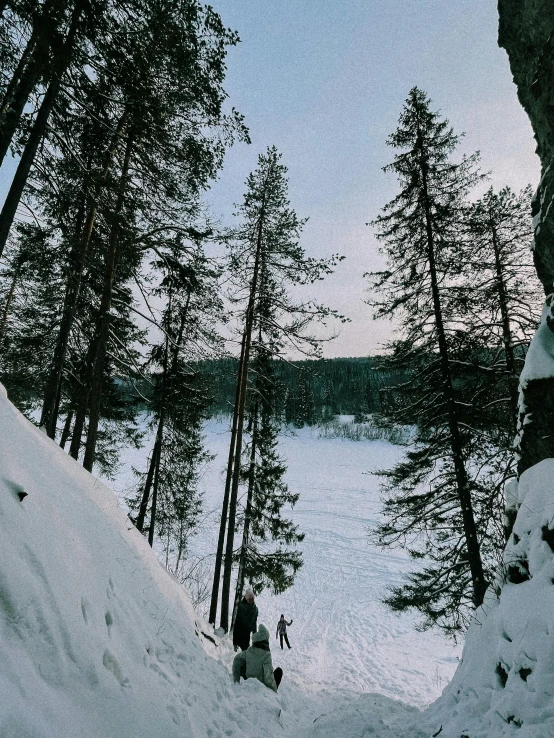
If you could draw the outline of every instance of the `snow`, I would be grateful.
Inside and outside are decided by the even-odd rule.
[[[554,459],[547,459],[527,470],[521,477],[517,494],[520,506],[513,532],[504,555],[504,571],[508,573],[508,581],[503,584],[499,600],[490,592],[467,634],[461,665],[441,698],[430,708],[425,717],[429,731],[434,733],[442,725],[441,738],[459,738],[461,734],[473,738],[503,738],[516,733],[519,738],[548,738],[554,735],[554,644],[550,635],[554,632],[554,552],[543,536],[543,529],[554,529]],[[510,575],[510,567],[520,573],[521,577]],[[504,673],[505,686],[500,676]]]
[[[551,378],[554,374],[554,295],[548,295],[544,303],[540,325],[531,342],[520,378],[520,387],[525,387],[529,381],[538,379]]]
[[[420,706],[429,704],[441,691],[453,674],[459,650],[436,633],[414,634],[415,617],[392,614],[380,601],[388,585],[397,585],[414,565],[401,550],[381,550],[368,542],[368,531],[378,523],[380,507],[379,478],[367,472],[391,466],[404,454],[403,450],[383,441],[353,441],[319,438],[318,429],[303,428],[281,439],[280,450],[288,464],[287,481],[293,491],[300,491],[300,498],[292,516],[306,536],[301,545],[305,562],[292,589],[277,597],[264,593],[259,599],[259,608],[275,627],[281,613],[295,622],[288,630],[294,650],[286,653],[288,667],[303,683],[344,686],[355,691],[373,691]],[[222,488],[211,475],[221,468],[228,439],[227,433],[215,433],[220,443],[216,453],[212,430],[209,446],[217,456],[205,481],[208,506],[208,490],[215,490],[215,498],[220,503]]]
[[[435,634],[415,634],[412,619],[395,617],[376,602],[385,584],[396,582],[409,563],[400,555],[383,554],[368,547],[364,531],[377,514],[376,479],[360,474],[374,463],[386,464],[400,451],[382,442],[320,441],[304,430],[282,442],[290,460],[290,479],[300,486],[303,497],[295,512],[307,532],[305,546],[306,566],[295,588],[281,598],[259,597],[260,619],[272,630],[281,611],[295,620],[289,630],[293,651],[281,652],[272,641],[274,665],[282,664],[286,675],[277,695],[254,680],[234,686],[229,673],[233,655],[228,638],[218,639],[195,613],[183,588],[168,574],[118,506],[116,496],[16,411],[0,390],[0,648],[0,735],[4,738],[147,738],[222,738],[226,737],[354,738],[361,735],[408,738],[427,735],[418,727],[422,714],[412,705],[423,705],[434,698],[454,669],[457,651]],[[214,497],[221,493],[220,466],[216,459],[203,478]],[[214,428],[211,437],[215,449],[225,447],[225,434]],[[338,464],[338,479],[329,473]]]

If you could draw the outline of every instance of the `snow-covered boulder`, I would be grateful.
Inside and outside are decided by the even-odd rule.
[[[453,679],[437,702],[427,710],[428,735],[434,735],[442,726],[441,738],[503,738],[512,734],[522,738],[549,738],[554,735],[554,459],[546,459],[528,470],[521,477],[517,492],[519,511],[510,540],[505,551],[500,595],[498,599],[491,591],[468,631],[461,663]]]

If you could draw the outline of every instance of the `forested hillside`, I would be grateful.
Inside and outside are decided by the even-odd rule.
[[[274,378],[276,389],[275,413],[277,418],[298,426],[315,424],[328,419],[332,416],[342,414],[360,417],[366,414],[378,412],[382,409],[382,390],[386,387],[399,384],[406,376],[406,370],[393,370],[383,367],[380,357],[345,358],[293,361],[274,361]],[[236,381],[237,361],[230,359],[222,359],[202,363],[202,370],[207,376],[212,395],[211,414],[228,414],[232,406]]]

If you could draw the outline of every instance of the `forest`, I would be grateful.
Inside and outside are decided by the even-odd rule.
[[[239,39],[214,10],[193,0],[98,2],[50,0],[38,4],[24,0],[0,5],[2,80],[0,154],[18,162],[0,214],[0,376],[13,402],[88,471],[114,472],[121,448],[144,445],[145,461],[128,502],[130,519],[151,545],[160,540],[166,560],[176,573],[186,562],[188,542],[203,511],[197,480],[209,455],[202,429],[208,416],[228,416],[231,433],[213,578],[210,621],[228,629],[245,583],[279,592],[291,586],[301,564],[302,533],[286,516],[299,497],[284,481],[287,461],[279,455],[278,438],[283,426],[324,425],[340,414],[387,429],[415,427],[413,442],[398,466],[382,470],[385,521],[372,533],[382,546],[405,546],[418,565],[407,581],[390,592],[386,601],[393,610],[418,609],[425,627],[436,626],[451,634],[462,633],[494,577],[512,523],[504,521],[503,486],[516,473],[512,445],[519,418],[518,380],[543,301],[532,260],[532,192],[488,187],[477,153],[463,155],[460,136],[419,87],[410,90],[388,144],[394,150],[386,171],[398,181],[398,192],[372,224],[387,267],[366,275],[369,316],[395,320],[398,329],[380,357],[323,359],[330,333],[350,318],[309,297],[309,286],[332,275],[345,256],[331,251],[316,259],[301,244],[305,223],[290,203],[288,173],[281,154],[270,141],[247,180],[233,226],[216,222],[204,204],[204,195],[217,176],[229,146],[250,141],[246,120],[226,102],[225,57]]]
[[[338,3],[203,3],[198,0],[0,0],[0,517],[0,626],[1,674],[0,735],[48,738],[87,729],[116,738],[241,735],[322,738],[373,736],[469,738],[543,737],[554,732],[554,650],[552,646],[554,395],[554,128],[552,124],[554,10],[546,0],[499,0],[492,41],[484,3]],[[286,675],[283,690],[231,683],[232,632],[255,597],[267,614],[282,603],[296,653],[280,652]],[[432,651],[440,641],[453,681],[423,718],[402,699],[430,700],[428,664],[436,664],[435,697],[443,690],[435,652],[421,670],[406,622]],[[538,187],[522,163],[530,142],[542,169]],[[230,186],[240,172],[240,194]]]

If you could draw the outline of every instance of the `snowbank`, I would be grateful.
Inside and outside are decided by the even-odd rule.
[[[0,737],[7,738],[220,738],[231,736],[246,738],[357,738],[362,734],[385,738],[413,738],[424,735],[410,726],[422,713],[382,695],[361,695],[336,688],[326,691],[295,683],[288,671],[277,695],[255,680],[233,686],[229,669],[233,654],[227,638],[212,643],[213,631],[197,619],[185,592],[159,564],[154,554],[118,508],[116,496],[23,417],[8,401],[0,384],[0,665]]]
[[[266,735],[273,735],[272,725],[283,734],[278,721],[279,697],[256,685],[233,686],[226,666],[206,653],[208,648],[215,656],[216,648],[205,638],[187,596],[160,565],[143,538],[118,508],[115,496],[17,412],[0,391],[0,664],[0,735],[4,738],[60,738],[67,735],[82,738],[159,738],[237,735],[256,720],[256,705],[265,707]]]
[[[504,555],[504,572],[505,582],[498,600],[491,592],[468,631],[461,663],[451,683],[445,690],[442,697],[427,711],[428,735],[434,734],[442,726],[441,738],[502,738],[513,734],[521,738],[551,738],[554,734],[554,597],[554,459],[547,459],[523,473],[517,491],[519,510],[513,532]]]

